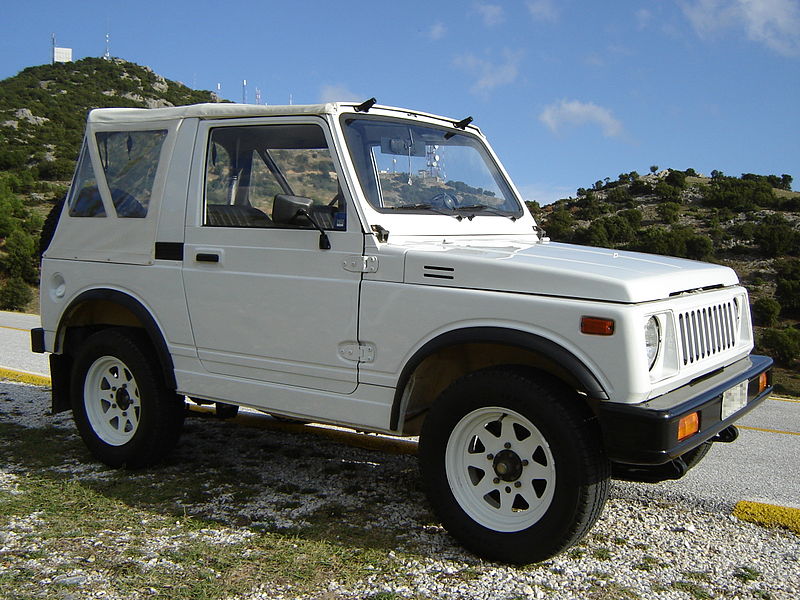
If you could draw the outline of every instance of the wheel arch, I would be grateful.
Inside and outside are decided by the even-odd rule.
[[[152,345],[158,359],[164,382],[168,389],[175,390],[177,386],[172,358],[162,331],[152,314],[139,300],[122,291],[102,288],[85,291],[74,298],[63,312],[56,331],[55,352],[51,357],[51,363],[61,361],[61,365],[54,370],[53,375],[62,380],[69,377],[71,357],[77,345],[90,334],[105,327],[127,327],[142,329]],[[69,389],[69,381],[53,381],[53,412],[69,409],[69,394],[61,393]]]
[[[530,367],[551,375],[565,384],[591,398],[607,400],[608,394],[598,379],[586,365],[571,352],[556,342],[540,335],[518,330],[494,327],[474,327],[450,331],[430,340],[417,350],[402,370],[396,389],[391,414],[390,429],[412,433],[421,425],[421,421],[410,426],[449,384],[467,373],[478,369],[505,364],[516,364]]]

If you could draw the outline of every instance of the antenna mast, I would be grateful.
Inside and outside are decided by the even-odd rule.
[[[105,36],[105,40],[106,44],[105,52],[103,56],[104,59],[109,61],[111,60],[110,45],[110,34],[106,32]]]

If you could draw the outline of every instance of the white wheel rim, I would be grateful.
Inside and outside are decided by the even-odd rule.
[[[515,411],[499,407],[484,407],[469,413],[457,423],[450,435],[445,452],[445,467],[449,485],[454,497],[466,514],[479,524],[494,531],[513,532],[524,530],[538,522],[550,506],[554,495],[556,479],[556,466],[550,447],[542,434],[528,419]]]
[[[89,422],[93,430],[102,441],[113,446],[120,446],[130,441],[138,429],[141,412],[141,402],[138,386],[131,372],[122,361],[112,356],[104,356],[96,360],[88,369],[84,385],[84,404]]]

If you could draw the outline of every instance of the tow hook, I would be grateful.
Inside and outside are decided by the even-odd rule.
[[[710,439],[711,442],[718,442],[729,443],[734,441],[738,438],[739,432],[737,426],[731,425],[719,432],[717,435]]]

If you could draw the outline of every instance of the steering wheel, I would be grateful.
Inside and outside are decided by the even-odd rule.
[[[456,195],[446,192],[440,192],[429,199],[428,203],[433,206],[440,206],[453,211],[459,203],[459,199]]]

